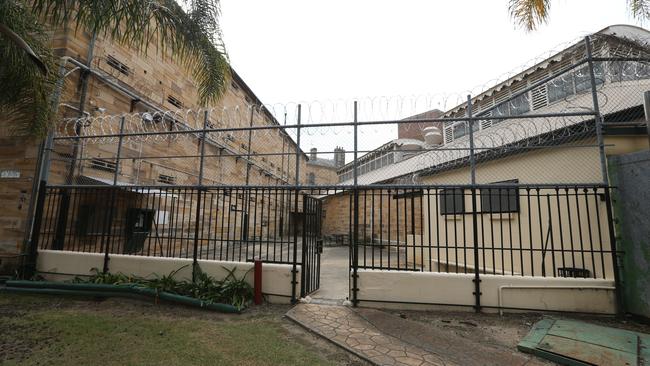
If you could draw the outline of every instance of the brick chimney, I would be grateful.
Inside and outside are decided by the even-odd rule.
[[[345,156],[345,150],[341,147],[337,146],[334,150],[334,162],[336,167],[339,168],[343,167],[345,164],[346,157]]]

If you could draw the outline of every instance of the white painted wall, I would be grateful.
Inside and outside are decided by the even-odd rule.
[[[546,311],[586,312],[591,313],[614,314],[616,310],[615,305],[614,282],[609,280],[562,278],[548,278],[524,276],[509,276],[481,275],[481,305],[494,308],[499,307],[499,296],[501,292],[501,307],[506,308],[524,309]],[[396,302],[413,303],[412,308],[422,308],[424,304],[473,306],[475,304],[473,274],[460,274],[371,270],[358,270],[358,285],[359,289],[358,298],[361,306],[400,308],[410,307]],[[514,286],[548,287],[523,289]],[[369,303],[362,300],[375,300]]]
[[[92,268],[103,269],[104,254],[98,253],[85,253],[66,251],[38,250],[37,270],[45,279],[58,281],[70,279],[78,275],[93,275]],[[109,261],[109,272],[114,273],[120,273],[150,278],[156,275],[165,275],[182,268],[177,274],[175,278],[181,280],[191,279],[192,273],[192,259],[149,257],[112,254]],[[291,284],[291,274],[292,266],[284,264],[269,264],[265,263],[262,267],[262,292],[267,295],[267,300],[272,303],[289,303],[292,291]],[[203,272],[217,279],[223,279],[229,274],[225,267],[230,270],[235,269],[234,275],[238,278],[245,277],[248,283],[253,285],[253,263],[199,260],[199,264]],[[300,283],[300,266],[297,266],[297,290],[299,293]]]

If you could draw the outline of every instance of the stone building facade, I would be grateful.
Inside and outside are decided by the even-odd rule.
[[[197,86],[190,74],[170,53],[151,45],[147,53],[118,44],[100,36],[94,40],[86,31],[67,28],[52,31],[52,45],[58,56],[71,58],[88,66],[90,71],[84,71],[69,63],[59,108],[66,123],[56,123],[61,135],[115,133],[119,130],[121,115],[125,116],[126,131],[161,132],[203,127],[204,122],[210,128],[236,128],[280,125],[235,70],[224,94],[218,103],[210,106],[207,121],[198,100]],[[117,169],[117,183],[121,185],[156,185],[165,186],[198,184],[202,136],[198,134],[180,134],[153,138],[133,137],[123,139],[119,166],[116,162],[118,139],[57,140],[52,150],[49,184],[112,184]],[[288,131],[278,128],[249,131],[242,130],[206,134],[203,183],[207,185],[252,185],[275,186],[298,183],[305,184],[309,176],[314,175],[319,183],[336,183],[336,176],[331,167],[313,164],[308,167],[308,156],[298,147]],[[0,204],[6,209],[0,220],[0,272],[8,272],[17,266],[26,241],[30,218],[29,210],[38,177],[36,170],[40,142],[3,131],[0,135]],[[80,108],[82,77],[88,78],[86,103]],[[71,122],[81,117],[85,119],[79,124]],[[301,174],[296,180],[296,166]]]

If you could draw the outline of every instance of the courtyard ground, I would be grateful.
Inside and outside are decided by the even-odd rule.
[[[157,305],[143,301],[114,298],[101,301],[86,299],[0,294],[0,365],[204,365],[208,364],[229,365],[367,365],[363,361],[283,318],[289,306],[262,306],[252,308],[240,315],[227,315],[192,308],[167,305]]]

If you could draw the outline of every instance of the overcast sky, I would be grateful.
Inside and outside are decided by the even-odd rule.
[[[457,0],[437,1],[337,0],[318,1],[308,0],[222,0],[222,29],[232,65],[264,103],[280,103],[394,95],[464,95],[469,90],[476,92],[491,86],[500,75],[520,69],[522,65],[564,43],[614,24],[635,23],[629,15],[626,0],[564,0],[552,2],[550,22],[531,34],[516,28],[509,17],[507,0]]]

